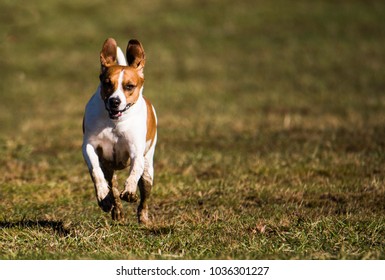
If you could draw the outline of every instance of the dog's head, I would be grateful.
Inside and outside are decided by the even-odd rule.
[[[117,60],[118,56],[118,49],[115,39],[109,38],[104,43],[100,54],[101,70],[100,78],[101,86],[101,96],[105,103],[105,106],[110,118],[116,120],[120,118],[124,112],[128,110],[131,106],[135,104],[139,97],[144,83],[144,75],[143,71],[145,63],[145,55],[144,50],[140,42],[137,40],[131,39],[128,43],[126,51],[127,65],[119,65]]]

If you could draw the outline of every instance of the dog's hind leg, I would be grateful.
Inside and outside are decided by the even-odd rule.
[[[148,215],[148,204],[147,202],[150,195],[153,184],[154,171],[153,164],[153,159],[155,148],[154,144],[150,149],[145,156],[144,170],[143,174],[138,182],[140,193],[140,201],[137,212],[138,218],[139,223],[148,224],[149,220]]]
[[[113,220],[121,221],[124,220],[124,216],[123,207],[120,198],[120,193],[117,187],[116,176],[114,176],[113,181],[111,186],[111,190],[113,195],[114,202],[113,203],[114,205],[112,209],[111,214]]]
[[[107,180],[111,190],[112,199],[112,203],[113,205],[111,211],[111,216],[113,220],[121,221],[124,220],[123,206],[122,205],[120,198],[120,193],[118,189],[118,185],[116,177],[116,175],[114,175],[114,170],[105,166],[103,166],[103,170],[105,175],[106,180]]]
[[[143,176],[139,180],[138,184],[140,191],[140,201],[137,212],[138,220],[138,222],[146,225],[149,221],[148,214],[148,199],[150,195],[152,187],[152,181],[153,180],[149,181]]]

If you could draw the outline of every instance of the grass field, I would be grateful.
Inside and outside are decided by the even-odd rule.
[[[0,0],[0,129],[0,259],[385,259],[385,27],[385,1],[246,1],[176,1],[88,1],[84,0],[46,1]],[[129,38],[138,38],[143,44],[147,55],[145,93],[156,107],[159,121],[158,143],[155,158],[155,184],[150,201],[151,226],[146,227],[136,224],[135,205],[124,203],[127,219],[122,223],[113,222],[97,205],[92,183],[81,154],[83,109],[98,84],[99,54],[103,41],[114,36],[124,49]],[[120,171],[118,179],[121,185],[127,174]]]

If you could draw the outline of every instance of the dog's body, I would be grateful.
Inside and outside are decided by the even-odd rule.
[[[120,199],[134,203],[137,199],[136,193],[137,185],[140,190],[140,203],[138,209],[138,219],[140,223],[148,223],[147,201],[152,187],[154,174],[153,159],[157,137],[157,121],[155,111],[149,100],[142,96],[144,79],[143,70],[145,62],[145,56],[143,48],[138,40],[129,40],[126,53],[127,61],[113,38],[105,40],[100,56],[101,70],[99,87],[86,106],[83,124],[83,130],[84,134],[82,151],[95,187],[96,195],[99,206],[106,212],[112,211],[112,218],[118,220],[124,219]],[[114,171],[126,168],[130,167],[129,175],[125,182],[123,191],[119,194]]]

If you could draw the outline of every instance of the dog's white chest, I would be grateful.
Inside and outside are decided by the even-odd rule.
[[[104,129],[97,135],[91,140],[93,144],[100,159],[101,160],[107,162],[117,169],[122,169],[128,166],[130,162],[130,156],[129,141],[127,135],[114,128],[109,127]]]

